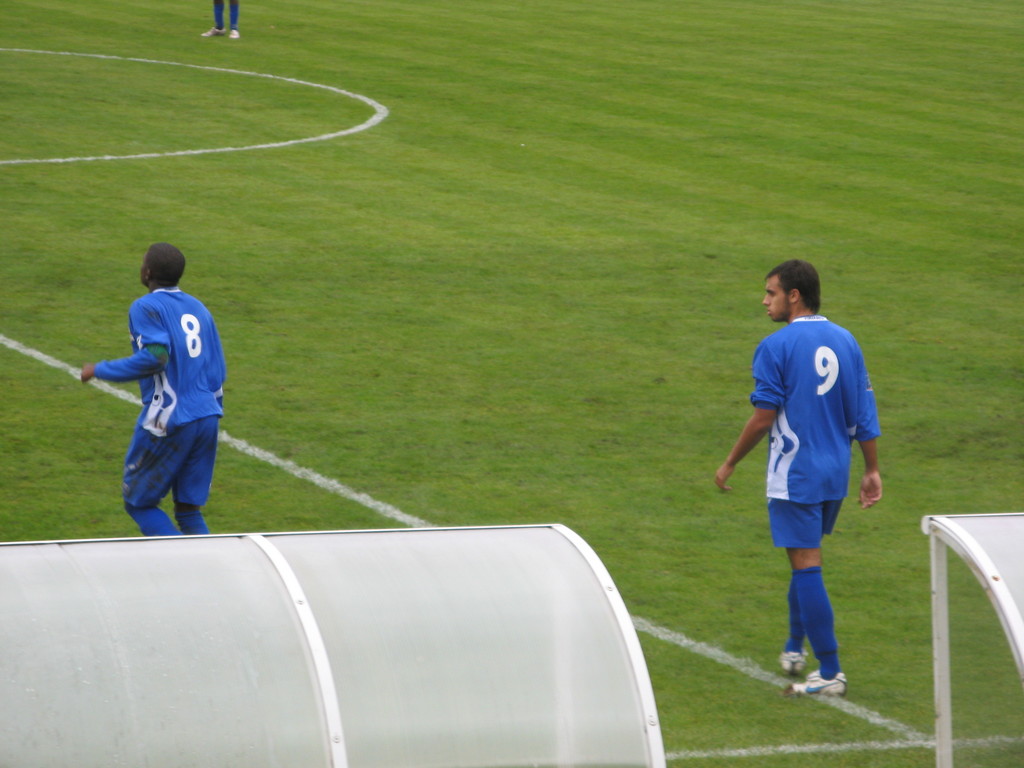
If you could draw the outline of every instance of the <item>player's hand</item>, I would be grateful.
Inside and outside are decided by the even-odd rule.
[[[91,380],[95,375],[95,364],[87,363],[82,366],[80,375],[81,381],[85,383]]]
[[[860,506],[865,509],[871,507],[882,498],[882,481],[879,472],[876,471],[872,472],[867,472],[863,475],[860,488]]]
[[[728,479],[736,468],[727,464],[723,464],[717,471],[715,477],[715,482],[718,487],[724,491],[729,491],[733,489],[727,484]]]

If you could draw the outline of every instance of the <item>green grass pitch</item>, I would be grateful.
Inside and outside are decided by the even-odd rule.
[[[880,406],[885,499],[870,511],[849,504],[825,550],[852,710],[778,697],[774,686],[642,631],[671,766],[793,768],[815,758],[858,768],[925,768],[935,757],[905,734],[932,734],[928,545],[918,523],[925,514],[1020,511],[1024,506],[1024,99],[1024,15],[1017,0],[847,0],[591,0],[367,0],[242,3],[241,40],[199,38],[212,21],[208,2],[126,4],[109,0],[18,0],[5,6],[0,38],[0,334],[70,365],[127,354],[126,307],[139,293],[137,266],[150,241],[173,241],[190,257],[183,287],[204,299],[218,318],[230,365],[223,427],[232,435],[438,526],[564,522],[596,548],[636,617],[774,673],[785,629],[786,562],[767,540],[761,451],[741,464],[728,495],[711,480],[748,414],[750,356],[758,340],[774,330],[760,307],[764,272],[787,257],[809,258],[823,275],[823,313],[855,332],[865,352]],[[119,471],[136,408],[8,347],[0,345],[0,541],[136,535],[119,502]],[[347,529],[398,525],[366,507],[225,447],[207,514],[215,532]],[[969,573],[955,576],[966,625],[954,647],[978,666],[956,689],[969,706],[959,737],[1022,737],[1022,693],[997,622]],[[1020,766],[1024,750],[1020,741],[961,751],[964,765]],[[388,117],[370,129],[326,141],[287,144],[360,125],[375,115],[370,104],[305,82],[362,95],[386,107]],[[173,152],[284,143],[276,148],[192,155]],[[156,155],[140,159],[20,162],[125,155]],[[797,752],[800,745],[826,745],[828,758]]]

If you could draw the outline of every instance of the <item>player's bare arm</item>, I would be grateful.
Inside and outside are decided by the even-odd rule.
[[[737,465],[763,438],[770,430],[775,420],[776,410],[755,407],[753,413],[745,425],[740,435],[725,461],[717,471],[715,477],[715,481],[719,488],[726,491],[732,490],[731,486],[727,485],[728,480]]]
[[[872,506],[882,498],[882,482],[878,462],[876,441],[872,439],[859,443],[864,459],[864,473],[861,481],[859,501],[862,508],[867,508]]]

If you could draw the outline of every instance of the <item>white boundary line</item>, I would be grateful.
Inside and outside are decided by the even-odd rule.
[[[322,489],[360,504],[387,518],[414,528],[429,528],[435,526],[427,521],[406,513],[387,503],[380,501],[365,493],[357,491],[335,480],[307,468],[302,467],[289,460],[283,459],[270,452],[252,445],[244,440],[230,436],[222,430],[220,434],[220,442],[231,446],[240,452],[278,468],[296,477],[310,482]]]
[[[656,625],[640,617],[634,617],[634,624],[639,631],[643,631],[657,638],[676,645],[736,670],[747,676],[781,689],[790,682],[780,676],[766,671],[751,660],[735,657],[719,648],[693,640],[682,634]],[[825,698],[816,700],[890,731],[907,740],[917,742],[927,740],[928,736],[910,727],[841,698]]]
[[[360,132],[376,126],[389,115],[389,110],[383,105],[368,97],[331,86],[275,75],[226,68],[111,55],[13,48],[0,48],[0,52],[68,56],[173,66],[276,80],[325,90],[368,104],[374,111],[374,115],[366,121],[353,127],[318,136],[238,147],[225,147],[124,155],[111,155],[32,159],[0,159],[0,165],[47,164],[100,161],[143,159],[245,151],[252,150],[278,148],[313,142],[324,141]]]
[[[270,452],[252,445],[244,440],[232,437],[222,430],[220,434],[220,441],[251,457],[267,463],[296,477],[313,483],[322,489],[360,504],[387,518],[411,527],[434,527],[431,523],[406,513],[388,504],[314,471],[300,466],[289,460],[283,459]],[[76,378],[80,379],[80,370],[0,333],[0,344]],[[141,401],[136,395],[101,380],[94,379],[88,383],[104,392],[141,407]]]
[[[814,745],[787,745],[707,752],[674,752],[666,755],[671,761],[705,757],[753,757],[774,754],[820,753],[867,750],[899,749],[916,747],[934,748],[934,740],[910,727],[843,699],[826,698],[817,700],[903,737],[901,741]],[[429,523],[327,477],[251,445],[245,441],[229,437],[222,432],[220,440],[248,455],[282,469],[323,489],[364,505],[384,516],[413,527],[436,527]],[[751,678],[779,687],[787,682],[779,676],[768,672],[752,661],[736,657],[717,647],[691,639],[681,633],[664,628],[640,617],[632,617],[636,629],[727,666]],[[0,345],[20,353],[79,379],[80,370],[0,333]],[[141,407],[140,399],[124,390],[101,381],[93,380],[90,385]]]
[[[778,755],[813,754],[835,754],[860,751],[886,751],[900,749],[934,749],[936,744],[934,739],[925,738],[905,741],[878,741],[775,746],[701,751],[697,750],[672,752],[666,755],[667,760],[686,760],[708,758],[730,758],[763,757]],[[957,748],[989,748],[1020,743],[1021,739],[996,736],[985,738],[956,740],[955,744]]]

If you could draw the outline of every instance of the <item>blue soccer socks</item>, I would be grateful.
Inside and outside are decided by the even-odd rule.
[[[136,522],[144,536],[204,535],[210,533],[201,509],[188,509],[175,511],[176,526],[165,512],[158,507],[138,507],[125,503],[125,509]]]
[[[800,613],[800,605],[796,588],[796,579],[792,577],[788,593],[789,619],[790,633],[784,648],[785,652],[790,652],[797,653],[802,651],[805,637],[805,632]]]
[[[821,666],[820,673],[825,680],[831,680],[839,674],[838,644],[834,633],[834,614],[824,583],[821,566],[792,571],[790,605],[793,605],[794,597],[798,605],[799,621]]]
[[[136,507],[126,503],[124,508],[136,522],[144,536],[169,536],[182,535],[171,521],[167,514],[157,507]]]
[[[210,532],[203,516],[201,509],[193,509],[179,510],[175,509],[175,518],[182,534],[189,535],[202,535],[209,534]]]

